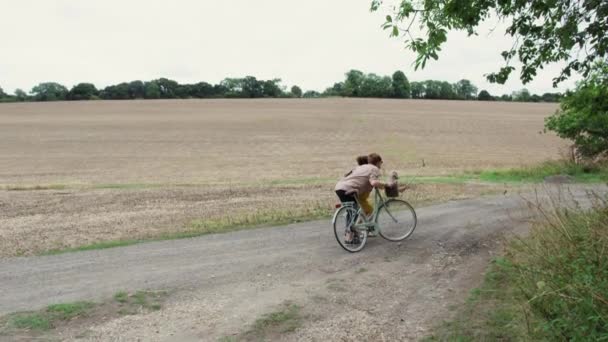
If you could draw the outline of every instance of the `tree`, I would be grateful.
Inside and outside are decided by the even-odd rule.
[[[175,89],[174,94],[175,98],[184,99],[190,98],[191,97],[192,89],[193,85],[189,84],[179,84]]]
[[[441,82],[439,86],[440,88],[439,98],[442,99],[454,99],[457,97],[453,86],[448,82],[445,81]]]
[[[559,111],[546,119],[546,128],[557,133],[561,138],[573,140],[579,153],[587,157],[592,157],[608,151],[608,64],[595,64],[594,69],[588,78],[578,83],[575,90],[566,94],[561,103]]]
[[[31,92],[33,96],[36,101],[58,101],[65,100],[68,93],[68,89],[64,86],[60,84],[53,82],[43,82],[32,88]]]
[[[489,92],[485,90],[481,90],[477,96],[478,100],[483,101],[494,101],[494,97],[493,96],[489,94]]]
[[[342,82],[338,82],[333,84],[333,86],[328,88],[324,91],[322,95],[325,96],[345,96],[343,88],[344,88],[344,83]]]
[[[206,82],[200,82],[191,86],[189,95],[192,97],[197,98],[207,98],[214,97],[215,95],[215,91],[214,86]]]
[[[415,68],[424,67],[429,59],[437,59],[442,46],[447,40],[447,32],[451,30],[464,31],[470,36],[478,34],[479,25],[488,18],[495,17],[509,24],[505,34],[514,37],[515,44],[509,49],[500,53],[506,63],[499,71],[485,75],[489,81],[503,84],[515,69],[511,64],[516,57],[522,65],[520,78],[524,84],[529,82],[536,76],[537,70],[550,63],[562,61],[567,64],[553,80],[554,86],[571,76],[571,72],[580,72],[584,76],[588,75],[594,62],[599,59],[604,60],[608,57],[608,1],[596,0],[507,1],[503,0],[466,1],[458,0],[445,1],[433,0],[399,0],[394,15],[387,15],[384,29],[389,30],[391,36],[404,38],[407,47],[417,54]],[[382,6],[383,0],[371,0],[371,10],[376,11]],[[411,27],[421,28],[422,36],[416,37]]]
[[[308,90],[310,91],[306,91],[303,95],[303,98],[316,98],[321,97],[321,94],[319,92],[312,90]]]
[[[160,94],[160,98],[167,99],[177,98],[176,92],[179,85],[176,81],[165,78],[160,78],[160,79],[153,81],[158,85]]]
[[[132,99],[142,99],[144,98],[145,90],[144,82],[143,82],[139,80],[135,80],[137,81],[133,81],[128,84],[128,89],[129,97]]]
[[[8,96],[3,90],[0,86],[0,98],[3,98]]]
[[[69,92],[68,99],[73,100],[89,100],[97,97],[99,93],[97,89],[93,84],[89,83],[80,83],[74,86]]]
[[[243,80],[238,78],[226,78],[221,81],[220,85],[223,90],[222,94],[226,97],[242,97]]]
[[[505,94],[503,94],[500,98],[501,101],[511,102],[513,100],[511,95]]]
[[[409,82],[405,74],[401,71],[395,71],[392,76],[392,86],[393,92],[392,97],[397,98],[410,98],[411,94],[411,90]]]
[[[302,89],[296,85],[293,85],[291,89],[291,93],[296,97],[298,98],[302,97]]]
[[[156,81],[152,81],[150,82],[145,82],[144,87],[144,98],[147,99],[159,99],[161,96],[160,88]]]
[[[411,85],[411,94],[412,98],[418,98],[416,99],[424,98],[425,92],[425,87],[423,83],[421,82],[412,82]]]
[[[281,81],[280,79],[275,79],[271,80],[261,81],[263,85],[262,87],[263,89],[263,96],[266,97],[270,97],[275,98],[280,97],[283,93],[279,85]]]
[[[17,100],[18,101],[22,102],[28,100],[28,96],[26,92],[19,88],[15,90],[15,96]]]
[[[246,98],[257,98],[262,97],[264,93],[263,86],[264,81],[257,81],[256,77],[250,76],[246,76],[242,81],[242,96]]]
[[[441,95],[441,82],[439,81],[432,80],[428,80],[423,82],[425,91],[424,92],[424,98],[429,99],[439,99]]]
[[[561,98],[561,94],[557,93],[545,93],[541,96],[541,100],[544,102],[559,102],[560,98]]]
[[[391,97],[393,92],[392,89],[392,82],[391,78],[387,76],[383,77],[382,77],[372,73],[364,76],[360,85],[358,92],[358,97],[376,97],[380,98],[387,97]]]
[[[459,81],[454,85],[456,93],[458,97],[458,98],[466,100],[473,99],[474,99],[477,93],[477,87],[474,86],[469,80],[463,79]]]
[[[528,89],[525,88],[519,91],[513,92],[512,97],[513,101],[524,102],[530,102],[531,98],[531,95]]]
[[[100,93],[100,97],[104,99],[119,100],[125,100],[130,99],[129,90],[129,84],[124,82],[119,84],[109,86],[103,89]]]
[[[357,97],[361,96],[361,87],[365,78],[364,73],[358,70],[351,70],[346,73],[346,79],[342,88],[342,96],[353,97]]]

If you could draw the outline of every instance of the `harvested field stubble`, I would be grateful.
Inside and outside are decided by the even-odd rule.
[[[0,104],[0,256],[27,254],[117,239],[147,238],[194,229],[192,222],[216,221],[257,211],[261,213],[288,209],[305,212],[317,207],[330,207],[334,200],[333,182],[355,165],[354,156],[374,151],[383,154],[386,170],[396,169],[403,175],[441,175],[465,171],[526,165],[557,157],[564,143],[552,135],[540,134],[544,117],[554,112],[556,105],[451,101],[322,99],[318,100],[244,100],[106,101]],[[475,196],[495,189],[469,184],[422,185],[408,198],[421,202]]]

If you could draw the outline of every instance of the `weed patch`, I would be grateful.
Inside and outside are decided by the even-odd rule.
[[[301,326],[303,318],[300,306],[290,302],[285,302],[278,310],[264,315],[256,320],[246,332],[233,336],[223,336],[218,340],[222,342],[237,341],[261,341],[280,340],[283,335],[290,333],[294,331]]]
[[[12,328],[39,331],[45,331],[53,328],[62,321],[67,321],[79,316],[87,315],[95,306],[95,304],[91,302],[80,302],[50,305],[43,310],[36,312],[25,312],[8,315],[4,320],[6,321],[6,326]]]
[[[60,340],[61,331],[71,331],[77,334],[83,328],[88,328],[90,324],[103,322],[118,316],[145,313],[160,310],[162,304],[168,295],[167,291],[138,291],[132,294],[122,291],[115,294],[111,300],[97,303],[83,301],[50,305],[44,309],[37,311],[13,313],[0,318],[0,340],[4,337],[9,339],[14,338],[18,340]]]
[[[467,301],[457,312],[454,319],[439,326],[426,341],[461,341],[498,340],[505,341],[544,340],[595,341],[608,340],[608,207],[605,199],[593,194],[588,194],[593,208],[584,211],[578,203],[569,206],[564,203],[553,203],[551,211],[535,205],[541,219],[532,229],[529,236],[516,238],[508,244],[504,257],[495,259],[487,271],[482,286],[472,291]]]
[[[608,168],[600,166],[590,166],[580,165],[564,161],[548,161],[539,165],[515,169],[483,171],[479,174],[479,180],[489,182],[524,182],[535,183],[542,182],[547,177],[560,175],[572,177],[573,181],[587,183],[608,181]]]
[[[163,291],[138,291],[132,294],[123,291],[115,293],[114,299],[118,304],[118,313],[121,315],[131,315],[146,311],[156,311],[161,309],[161,303],[167,295],[167,292]]]

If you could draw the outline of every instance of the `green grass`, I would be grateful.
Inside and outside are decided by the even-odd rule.
[[[16,314],[12,315],[9,319],[9,324],[19,329],[25,329],[43,331],[51,329],[53,327],[50,321],[46,314],[40,313],[31,313],[29,314],[23,313],[21,314]]]
[[[510,281],[509,274],[500,266],[504,259],[497,259],[492,262],[487,271],[481,286],[472,290],[466,302],[461,306],[456,308],[454,319],[444,322],[435,328],[432,335],[423,339],[423,341],[459,341],[463,342],[474,341],[524,341],[529,340],[529,335],[527,330],[525,300],[517,291],[517,286]]]
[[[260,341],[281,340],[283,335],[293,332],[301,325],[304,318],[301,313],[301,307],[290,302],[286,302],[281,305],[279,310],[266,314],[257,319],[246,331],[234,336],[223,336],[218,339],[219,342],[242,341]]]
[[[51,305],[47,307],[46,312],[52,316],[54,320],[68,320],[72,318],[86,313],[87,311],[95,306],[95,304],[91,302],[80,301],[80,302],[69,303],[63,304],[57,304]]]
[[[608,167],[596,166],[586,166],[560,161],[549,161],[539,165],[528,167],[514,169],[482,171],[479,175],[479,180],[489,182],[505,182],[536,183],[544,181],[546,177],[558,175],[563,175],[571,177],[575,182],[592,183],[608,181]]]
[[[85,315],[96,306],[91,302],[80,301],[80,302],[69,303],[49,305],[47,308],[38,312],[25,312],[12,314],[8,316],[8,325],[18,329],[24,329],[38,331],[43,331],[51,329],[60,321],[67,321],[75,317]]]
[[[69,187],[67,185],[63,184],[50,184],[46,185],[6,185],[0,186],[0,189],[10,191],[27,191],[48,190],[61,190],[66,189]]]
[[[302,324],[302,317],[300,313],[302,307],[291,303],[286,303],[280,310],[266,314],[260,318],[256,320],[249,331],[245,333],[246,337],[252,338],[259,340],[265,340],[272,336],[274,336],[295,331]]]
[[[204,234],[215,233],[263,225],[280,225],[301,222],[329,217],[331,214],[332,209],[320,203],[316,203],[306,207],[280,210],[276,209],[258,210],[250,213],[230,215],[220,219],[210,220],[195,220],[190,223],[189,227],[192,233],[200,235]]]
[[[457,312],[454,319],[437,327],[427,341],[527,341],[531,340],[608,341],[608,198],[593,194],[588,194],[592,209],[585,210],[564,200],[552,199],[554,209],[537,208],[540,219],[533,227],[528,237],[515,237],[507,246],[503,257],[495,259],[487,271],[482,285],[471,292],[468,300]]]
[[[114,300],[120,303],[126,303],[128,300],[128,293],[124,291],[119,291],[121,292],[117,292],[114,296]]]
[[[162,234],[148,238],[105,241],[77,247],[56,249],[43,252],[41,255],[54,255],[66,253],[110,248],[127,246],[147,242],[191,238],[210,234],[223,233],[246,229],[257,228],[263,226],[275,226],[301,222],[330,217],[333,209],[318,202],[305,207],[282,210],[277,209],[263,210],[259,210],[246,214],[235,214],[216,219],[199,219],[191,221],[185,228],[185,231]]]
[[[41,255],[54,255],[72,252],[76,252],[83,251],[104,249],[111,248],[127,246],[136,244],[141,243],[147,241],[152,241],[152,239],[148,240],[138,239],[130,239],[126,240],[117,240],[100,242],[82,246],[70,248],[59,249],[55,249],[51,250],[41,253]]]

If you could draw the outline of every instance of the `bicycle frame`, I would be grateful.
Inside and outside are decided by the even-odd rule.
[[[380,192],[377,188],[374,188],[374,208],[372,214],[368,217],[363,212],[363,210],[360,204],[358,196],[354,196],[358,207],[357,215],[354,219],[361,218],[363,222],[359,223],[354,223],[351,228],[355,230],[378,230],[378,226],[377,217],[379,214],[379,208],[385,204],[385,201]],[[343,205],[348,205],[347,203]]]

